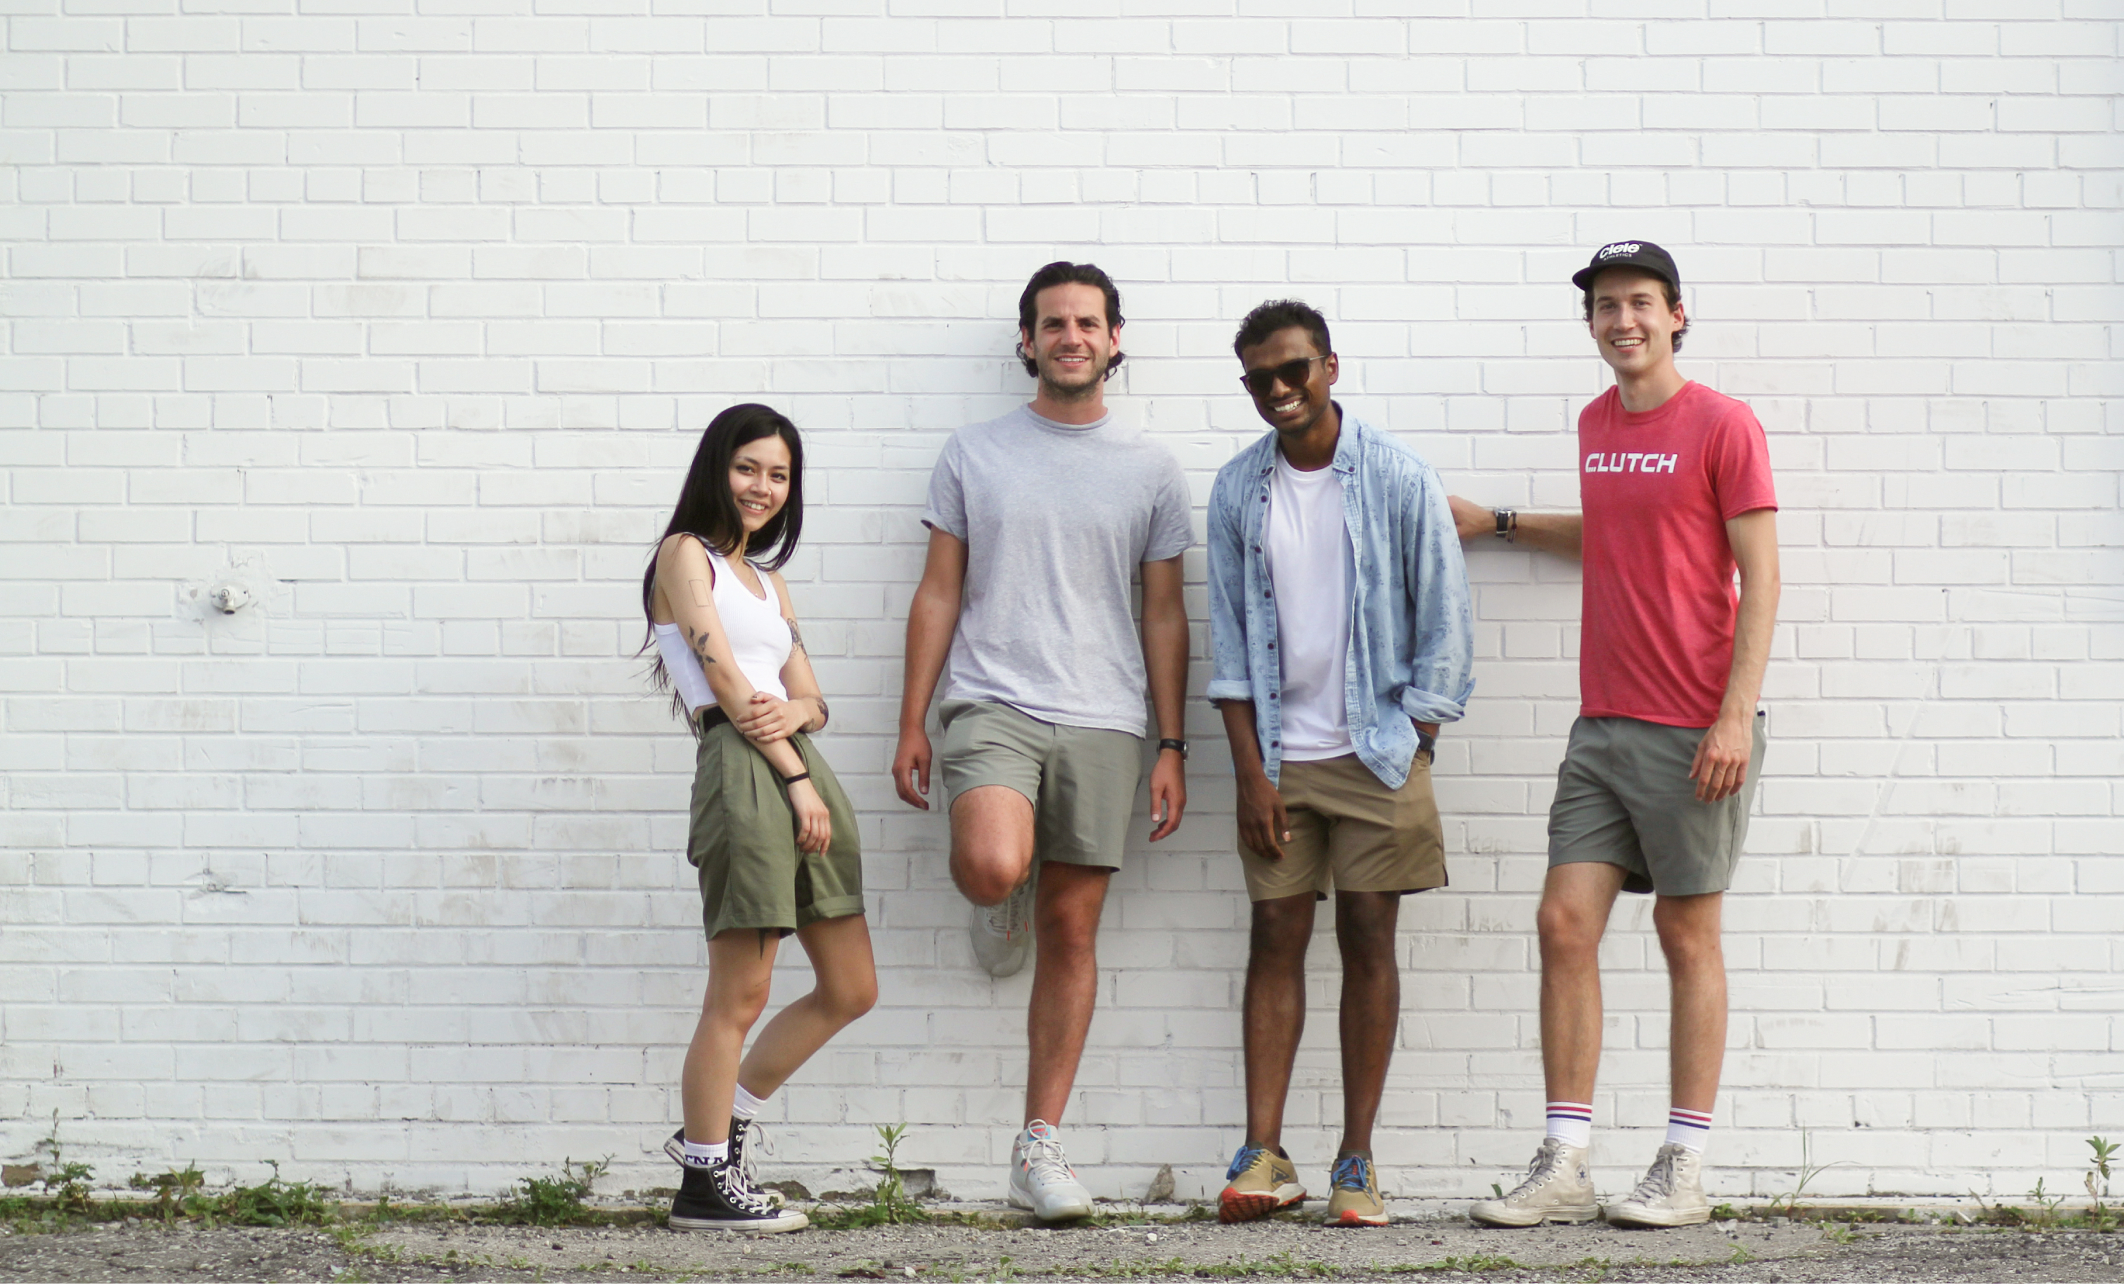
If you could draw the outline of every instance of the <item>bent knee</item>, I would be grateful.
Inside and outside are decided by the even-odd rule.
[[[879,997],[877,984],[874,977],[865,982],[840,984],[820,992],[821,1002],[830,1016],[844,1026],[852,1023],[873,1010]]]
[[[1006,862],[972,859],[963,861],[955,860],[953,871],[954,881],[968,900],[985,907],[999,904],[1009,897],[1023,881],[1024,871],[1011,869]]]

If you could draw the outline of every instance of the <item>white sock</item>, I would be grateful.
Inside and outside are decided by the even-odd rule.
[[[1678,1107],[1671,1107],[1666,1138],[1666,1144],[1678,1144],[1699,1155],[1704,1150],[1711,1124],[1710,1113],[1686,1110]]]
[[[732,1112],[733,1118],[748,1122],[756,1118],[761,1112],[772,1093],[762,1096],[756,1096],[742,1086],[738,1084],[735,1090]]]
[[[708,1168],[728,1161],[728,1141],[713,1143],[696,1143],[688,1139],[683,1142],[684,1162],[689,1167]]]
[[[1547,1136],[1561,1140],[1564,1144],[1583,1149],[1589,1146],[1592,1108],[1589,1104],[1558,1101],[1551,1101],[1546,1104]]]

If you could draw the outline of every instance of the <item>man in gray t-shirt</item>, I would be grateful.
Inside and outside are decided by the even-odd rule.
[[[939,762],[950,801],[952,878],[973,903],[974,956],[994,976],[1014,974],[1034,945],[1025,1126],[1013,1148],[1008,1198],[1044,1219],[1087,1216],[1092,1198],[1070,1170],[1056,1131],[1086,1039],[1097,984],[1095,936],[1109,876],[1120,865],[1141,771],[1147,693],[1161,739],[1150,781],[1153,842],[1177,830],[1185,808],[1183,705],[1189,642],[1180,557],[1192,541],[1189,496],[1177,462],[1166,450],[1111,422],[1103,403],[1104,379],[1121,360],[1119,292],[1096,266],[1057,262],[1036,273],[1020,298],[1020,358],[1040,382],[1031,405],[953,434],[935,466],[923,522],[931,529],[926,568],[910,609],[895,785],[901,799],[925,811],[933,755],[925,719],[948,654],[951,672],[938,709],[944,732]],[[1143,591],[1139,639],[1130,591],[1139,567]]]

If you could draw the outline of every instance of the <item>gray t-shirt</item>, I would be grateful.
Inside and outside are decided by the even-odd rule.
[[[1056,423],[1022,407],[998,419],[960,429],[947,442],[933,471],[923,522],[967,542],[968,561],[945,698],[1002,702],[1044,722],[1145,734],[1146,675],[1131,600],[1131,580],[1141,563],[1177,557],[1191,545],[1190,497],[1176,458],[1136,430],[1116,426],[1110,417],[1082,426]]]

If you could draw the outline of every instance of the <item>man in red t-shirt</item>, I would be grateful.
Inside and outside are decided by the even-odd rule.
[[[1549,826],[1549,866],[1537,918],[1542,961],[1541,1035],[1549,1132],[1519,1187],[1470,1208],[1474,1220],[1503,1227],[1592,1219],[1598,1211],[1589,1166],[1591,1106],[1603,1031],[1597,948],[1619,891],[1655,892],[1654,921],[1671,979],[1671,1108],[1666,1142],[1632,1195],[1604,1209],[1609,1222],[1669,1227],[1707,1221],[1701,1161],[1720,1073],[1728,1017],[1719,914],[1745,834],[1764,741],[1757,703],[1773,632],[1779,591],[1774,492],[1763,430],[1747,406],[1683,378],[1673,362],[1688,324],[1672,257],[1648,241],[1604,245],[1575,277],[1592,337],[1617,383],[1585,408],[1578,421],[1582,514],[1524,514],[1451,500],[1463,539],[1489,534],[1584,560],[1580,708],[1559,773]]]

